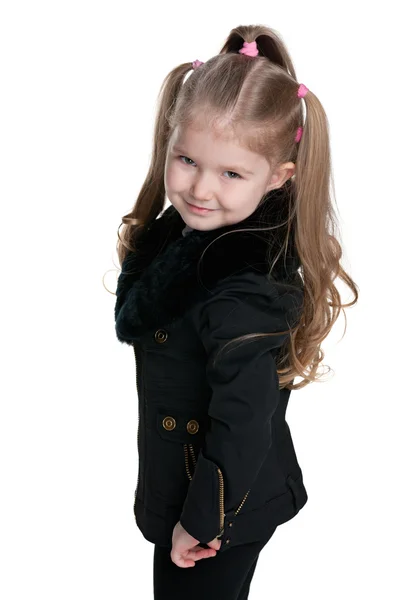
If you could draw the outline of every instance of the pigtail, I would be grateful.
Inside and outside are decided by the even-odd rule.
[[[291,362],[297,370],[308,364],[308,373],[306,379],[312,381],[315,377],[319,363],[325,358],[320,344],[326,338],[343,309],[354,305],[358,300],[358,286],[340,264],[342,253],[339,228],[334,207],[336,203],[334,185],[331,170],[331,156],[329,138],[329,123],[323,107],[315,94],[309,90],[304,97],[307,115],[304,122],[302,136],[298,146],[296,161],[296,172],[293,178],[293,191],[296,203],[296,232],[295,243],[300,260],[305,296],[304,307],[299,324],[291,340]],[[343,280],[353,293],[354,299],[348,303],[342,303],[340,293],[334,282],[337,277]],[[305,381],[294,388],[305,386]]]
[[[170,135],[170,126],[169,117],[174,110],[176,99],[182,86],[186,74],[193,69],[192,63],[184,63],[173,69],[164,79],[158,96],[158,103],[154,128],[152,153],[150,166],[146,177],[132,211],[122,217],[121,230],[118,234],[117,251],[121,267],[127,252],[135,252],[135,242],[141,233],[160,213],[164,209],[165,197],[164,172],[168,142]]]

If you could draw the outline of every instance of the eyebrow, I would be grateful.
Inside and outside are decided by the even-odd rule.
[[[234,172],[239,171],[240,173],[240,171],[244,172],[249,175],[254,175],[254,172],[251,171],[243,167],[235,166],[231,165],[229,169],[220,165],[220,168],[225,168],[225,170],[229,170]],[[172,147],[173,151],[182,153],[183,155],[187,155],[186,151],[183,147],[177,146],[176,145]]]

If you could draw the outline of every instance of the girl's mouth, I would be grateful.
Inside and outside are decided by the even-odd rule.
[[[198,207],[187,202],[187,204],[189,208],[191,211],[196,213],[197,214],[204,214],[208,213],[213,212],[213,209],[201,208]]]

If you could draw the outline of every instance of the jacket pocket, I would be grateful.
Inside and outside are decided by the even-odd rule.
[[[156,412],[156,435],[151,450],[151,459],[149,465],[149,479],[153,494],[162,500],[167,506],[181,506],[185,499],[189,485],[195,471],[199,453],[204,444],[205,435],[209,427],[210,419],[208,415],[185,408],[169,408],[158,406]],[[220,519],[220,531],[218,536],[222,536],[224,529],[225,507],[224,492],[225,488],[224,479],[221,469],[216,464],[218,479],[218,504]],[[250,490],[248,490],[235,510],[235,516],[240,512],[248,497]]]
[[[200,413],[194,409],[186,408],[169,408],[165,406],[157,406],[155,412],[152,431],[150,447],[148,451],[150,458],[148,462],[148,479],[152,494],[163,501],[164,505],[171,506],[180,506],[184,501],[199,451],[203,443],[209,420],[208,415]]]

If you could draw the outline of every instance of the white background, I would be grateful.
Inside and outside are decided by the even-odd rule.
[[[347,310],[347,327],[342,315],[323,346],[326,364],[334,370],[325,380],[292,394],[287,415],[309,497],[308,503],[296,518],[281,526],[261,553],[250,591],[251,600],[398,598],[399,481],[398,300],[398,224],[399,98],[398,79],[399,37],[393,2],[250,2],[168,2],[164,4],[114,1],[22,2],[2,2],[0,13],[0,146],[2,299],[1,322],[2,359],[0,437],[1,473],[0,596],[5,600],[36,598],[53,600],[152,599],[152,546],[137,529],[132,511],[137,474],[137,405],[133,351],[115,337],[113,314],[115,297],[103,285],[114,293],[119,269],[116,250],[117,232],[122,216],[130,211],[148,169],[157,93],[164,77],[175,65],[196,59],[206,60],[218,52],[233,26],[263,23],[279,31],[291,52],[298,79],[319,97],[329,117],[333,166],[343,245],[343,265],[361,289],[358,305]],[[338,281],[345,302],[353,299],[349,290]]]

